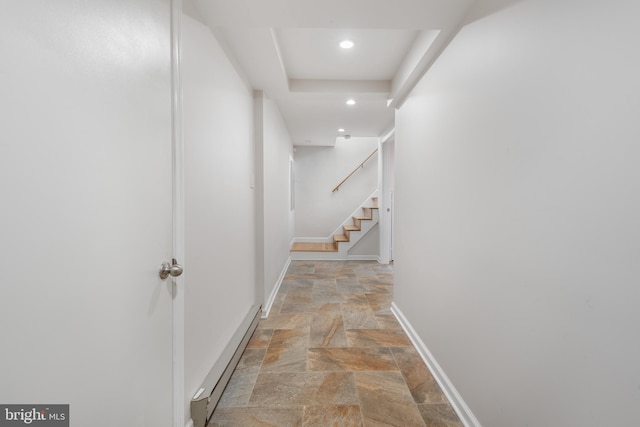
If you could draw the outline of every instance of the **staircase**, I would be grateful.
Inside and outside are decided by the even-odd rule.
[[[348,251],[379,221],[377,190],[373,195],[366,200],[350,217],[327,238],[321,241],[310,239],[299,238],[292,246],[291,251],[292,259],[296,260],[339,259],[348,259]]]

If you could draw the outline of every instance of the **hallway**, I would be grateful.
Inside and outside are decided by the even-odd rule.
[[[214,426],[393,426],[418,426],[443,427],[462,426],[433,378],[390,310],[393,291],[393,267],[370,261],[294,261],[289,267],[269,317],[261,321],[238,365],[214,413],[210,424]]]

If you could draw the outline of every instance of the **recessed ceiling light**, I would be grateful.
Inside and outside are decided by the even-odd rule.
[[[339,127],[338,132],[345,132],[345,129],[344,128],[340,128]]]
[[[346,102],[347,105],[355,105],[356,103],[357,102],[353,99],[348,99]]]
[[[340,42],[339,46],[344,49],[349,49],[353,47],[354,46],[354,42],[350,40],[345,40]]]

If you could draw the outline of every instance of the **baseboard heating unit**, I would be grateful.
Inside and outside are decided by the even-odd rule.
[[[260,320],[262,311],[260,305],[253,305],[250,310],[230,341],[225,348],[220,357],[211,369],[198,391],[192,399],[190,404],[191,412],[191,417],[195,427],[205,427],[208,423],[214,410],[217,405],[224,390],[248,343]]]

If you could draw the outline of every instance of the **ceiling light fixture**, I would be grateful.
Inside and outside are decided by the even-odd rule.
[[[346,102],[347,105],[355,105],[356,103],[357,102],[353,99],[348,99]]]
[[[345,132],[345,129],[344,128],[340,128],[339,127],[338,132]]]
[[[340,42],[339,46],[344,49],[349,49],[353,47],[354,46],[354,42],[349,40],[345,40]]]

